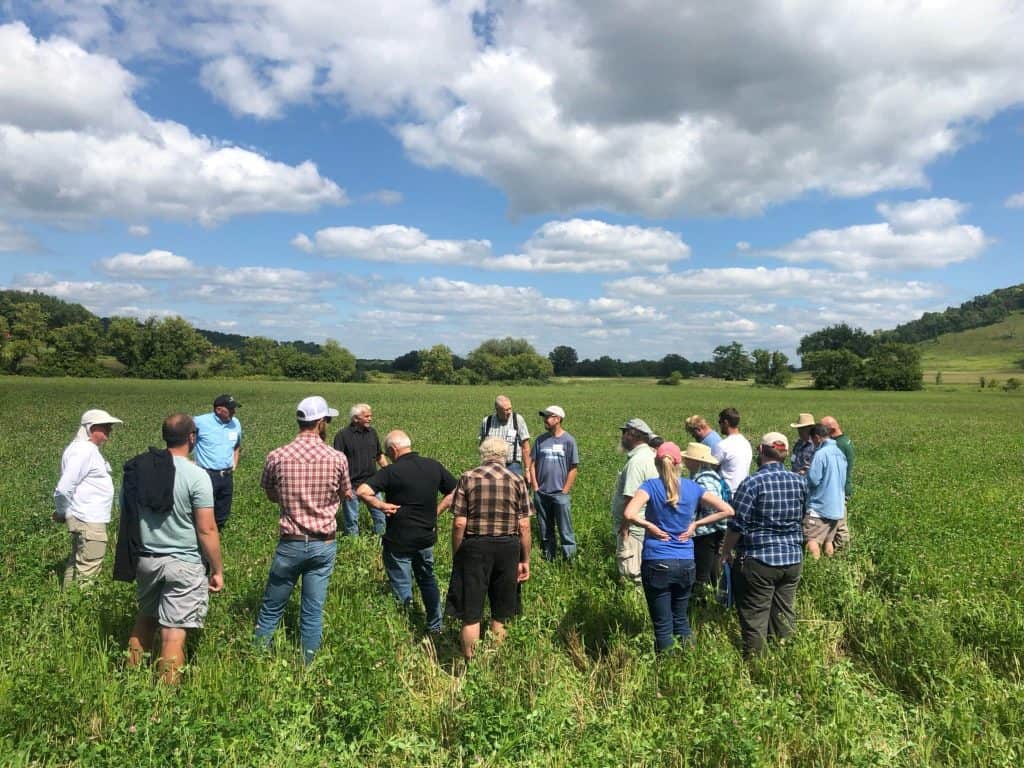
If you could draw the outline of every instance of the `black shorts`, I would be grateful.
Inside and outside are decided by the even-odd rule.
[[[468,624],[479,623],[482,618],[485,598],[489,598],[492,620],[503,622],[520,613],[518,583],[518,566],[520,555],[520,538],[516,536],[495,537],[483,536],[472,536],[464,539],[454,558],[453,569],[446,602],[446,614]]]

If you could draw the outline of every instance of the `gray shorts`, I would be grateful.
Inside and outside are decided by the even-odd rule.
[[[140,613],[157,619],[160,626],[171,628],[202,628],[207,612],[209,600],[208,583],[204,564],[181,561],[171,556],[158,557],[140,557],[136,574],[137,591]]]

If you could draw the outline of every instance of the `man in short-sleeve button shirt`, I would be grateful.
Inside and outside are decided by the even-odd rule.
[[[349,413],[350,423],[336,434],[333,443],[335,449],[345,454],[348,462],[352,488],[356,489],[374,475],[377,470],[387,466],[388,462],[382,451],[378,435],[372,426],[373,414],[371,406],[365,403],[359,403],[352,406]],[[344,518],[344,534],[348,536],[357,536],[359,532],[359,497],[353,493],[352,497],[343,500]],[[385,515],[377,509],[368,505],[372,521],[373,531],[376,535],[383,535],[386,527]]]
[[[229,394],[223,394],[214,399],[213,412],[197,416],[194,421],[198,432],[194,455],[196,464],[207,471],[212,483],[214,496],[214,514],[218,530],[223,530],[230,514],[233,494],[233,473],[237,467],[242,437],[242,430],[239,420],[234,416],[235,410],[242,406]]]
[[[495,412],[482,420],[479,437],[481,443],[486,437],[499,437],[506,441],[506,466],[509,470],[522,477],[529,478],[531,470],[530,435],[526,422],[522,415],[514,412],[509,398],[500,394],[495,400]]]

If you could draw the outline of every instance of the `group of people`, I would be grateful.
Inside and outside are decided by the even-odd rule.
[[[813,558],[832,554],[849,540],[845,505],[852,491],[853,446],[833,416],[817,421],[807,412],[791,425],[799,435],[790,459],[788,437],[778,431],[764,434],[757,445],[755,473],[749,471],[756,452],[740,430],[740,414],[734,407],[720,411],[716,432],[702,415],[689,416],[683,424],[691,440],[684,449],[655,435],[643,419],[633,418],[621,426],[621,444],[628,457],[614,491],[611,509],[620,576],[643,587],[655,632],[655,648],[660,651],[691,638],[688,614],[691,595],[703,600],[715,591],[727,565],[745,654],[760,652],[768,637],[784,638],[793,630],[795,593],[802,567],[804,546]],[[689,477],[680,476],[684,466]]]
[[[507,622],[521,611],[520,585],[530,577],[531,517],[537,516],[543,558],[571,560],[577,553],[570,499],[580,460],[576,440],[564,429],[565,409],[554,404],[538,412],[546,429],[531,446],[528,426],[507,397],[500,395],[479,428],[479,465],[456,478],[440,462],[414,452],[409,434],[397,428],[387,433],[381,447],[367,403],[351,407],[348,424],[327,443],[328,425],[340,414],[321,396],[310,396],[296,406],[297,437],[267,455],[259,482],[268,499],[280,507],[279,536],[253,632],[257,644],[269,645],[291,595],[301,580],[300,643],[305,661],[314,658],[322,639],[324,603],[335,561],[339,510],[343,510],[341,534],[358,535],[360,501],[368,507],[373,531],[381,537],[383,563],[393,595],[405,608],[412,605],[414,580],[423,600],[428,633],[440,633],[445,614],[461,622],[460,645],[466,659],[472,659],[488,602],[492,640],[501,643]],[[685,430],[694,438],[684,449],[657,436],[642,418],[631,418],[619,428],[627,461],[616,482],[611,503],[618,569],[624,580],[643,586],[659,652],[690,638],[688,611],[691,594],[705,595],[717,586],[724,562],[730,564],[745,653],[757,653],[768,636],[784,637],[791,632],[804,543],[812,556],[829,555],[849,540],[844,504],[851,491],[852,445],[832,416],[815,423],[810,414],[800,414],[790,471],[783,466],[790,450],[787,437],[775,431],[762,436],[757,449],[757,472],[748,475],[754,450],[739,430],[740,413],[729,407],[719,414],[719,435],[698,415],[685,420]],[[151,449],[125,463],[115,577],[136,582],[139,610],[129,641],[129,661],[138,664],[152,651],[159,631],[161,676],[174,683],[183,662],[185,631],[203,626],[211,593],[221,590],[224,582],[219,533],[227,523],[242,437],[235,398],[221,394],[208,415],[170,414],[161,427],[166,450]],[[66,521],[73,545],[64,576],[65,585],[95,577],[104,558],[114,490],[110,467],[99,452],[120,420],[101,409],[84,412],[76,437],[65,451],[55,498],[55,519]],[[433,569],[438,517],[451,509],[452,575],[444,605]]]

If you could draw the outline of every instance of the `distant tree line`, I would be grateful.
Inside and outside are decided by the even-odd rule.
[[[815,387],[819,389],[844,389],[854,387],[864,387],[877,390],[917,390],[922,388],[921,352],[917,347],[889,340],[882,334],[871,335],[859,328],[853,328],[845,323],[824,328],[803,338],[797,351],[802,359],[803,369],[811,374]]]
[[[0,291],[0,372],[47,376],[125,376],[156,379],[173,379],[224,376],[261,375],[320,381],[347,381],[360,378],[354,355],[331,339],[321,345],[277,341],[263,337],[241,337],[241,345],[217,346],[207,337],[214,332],[200,332],[180,317],[150,318],[144,321],[126,317],[98,318],[83,307],[35,292]]]
[[[926,312],[918,319],[898,326],[894,329],[880,333],[881,340],[904,343],[915,343],[934,339],[943,334],[963,331],[994,324],[1006,318],[1011,311],[1024,310],[1024,284],[998,289],[988,294],[975,297],[957,307],[950,307],[941,312]]]

